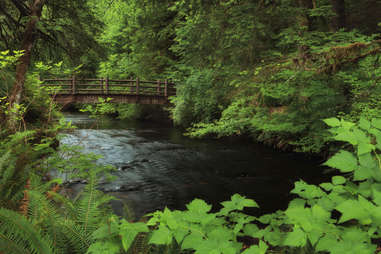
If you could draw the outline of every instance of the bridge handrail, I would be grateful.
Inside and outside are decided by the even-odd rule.
[[[59,91],[54,94],[73,94],[71,95],[80,94],[97,94],[96,92],[103,95],[111,95],[115,93],[129,95],[147,95],[162,96],[166,97],[174,95],[176,91],[175,84],[166,80],[148,81],[136,79],[121,79],[121,80],[105,78],[81,78],[77,79],[75,75],[70,78],[51,78],[42,80],[42,85],[48,87],[59,87]],[[151,86],[147,86],[147,84],[152,84]]]

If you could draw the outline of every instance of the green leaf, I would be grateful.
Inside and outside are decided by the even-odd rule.
[[[360,228],[351,227],[349,228],[344,228],[340,233],[340,231],[335,234],[328,234],[321,238],[315,249],[321,251],[327,251],[328,253],[335,254],[361,253],[362,254],[374,254],[376,249],[376,245],[372,245],[366,231],[361,230]]]
[[[236,210],[243,210],[244,207],[254,207],[258,208],[259,207],[257,203],[253,200],[249,199],[244,198],[246,197],[240,196],[239,194],[235,194],[231,197],[231,201],[225,201],[221,203],[224,207],[220,210],[219,214],[222,215],[226,215],[230,212]]]
[[[209,232],[208,233],[208,238],[211,239],[212,239],[218,242],[227,242],[232,241],[235,237],[235,236],[231,230],[224,227],[219,227],[219,228],[212,230]]]
[[[381,206],[381,184],[372,184],[371,188],[372,192],[373,201],[378,205]]]
[[[378,128],[376,129],[381,129],[381,118],[376,118],[372,119],[372,123],[371,121],[373,127]]]
[[[200,245],[204,243],[203,236],[199,233],[195,232],[191,232],[188,236],[185,237],[181,245],[181,248],[184,249],[195,249],[195,247]]]
[[[339,223],[341,223],[345,222],[349,220],[355,219],[359,221],[364,224],[369,224],[372,222],[368,219],[370,219],[369,214],[361,205],[359,201],[355,200],[347,200],[337,206],[336,209],[337,210],[343,214],[340,218]]]
[[[177,228],[173,233],[174,237],[179,245],[180,243],[181,245],[181,243],[185,237],[189,232],[189,230],[184,228]]]
[[[119,228],[117,223],[116,222],[114,223],[104,224],[92,233],[92,234],[93,239],[97,239],[95,240],[106,238],[118,233],[119,232]]]
[[[341,150],[329,159],[324,165],[326,165],[330,167],[338,169],[342,172],[345,173],[354,171],[357,167],[357,160],[355,156],[351,153],[347,151],[343,150]]]
[[[359,164],[360,164],[358,168],[354,173],[354,180],[359,181],[368,179],[372,178],[376,179],[380,178],[377,163],[375,159],[370,153],[366,153],[359,156],[358,155],[359,160]]]
[[[332,247],[333,246],[338,244],[337,239],[335,235],[331,234],[326,234],[321,238],[316,246],[316,250],[319,251],[330,251]]]
[[[169,228],[169,229],[173,230],[177,228],[178,226],[178,224],[176,220],[172,214],[172,213],[166,206],[163,213],[162,212],[161,221],[167,224]]]
[[[349,130],[356,125],[354,124],[356,123],[354,123],[347,121],[346,121],[342,119],[341,122],[342,127],[347,130]]]
[[[302,247],[306,245],[307,241],[307,235],[298,227],[294,227],[294,229],[292,232],[288,233],[283,243],[283,245],[287,246],[296,247]]]
[[[306,204],[306,200],[297,198],[293,199],[293,200],[289,202],[288,208],[304,208]]]
[[[341,123],[339,119],[335,118],[330,118],[322,120],[329,126],[332,127],[336,127],[341,126]]]
[[[241,254],[265,254],[268,248],[267,244],[260,240],[258,245],[254,245],[250,246],[251,247],[247,249]]]
[[[368,132],[374,135],[376,139],[376,143],[377,141],[376,145],[377,149],[381,150],[381,131],[374,128],[373,128]]]
[[[121,235],[122,241],[123,249],[127,251],[129,249],[135,238],[138,233],[144,232],[148,232],[148,228],[147,225],[141,222],[133,223],[128,222],[124,220],[123,219],[121,226],[119,234]]]
[[[263,232],[259,229],[257,225],[253,224],[246,224],[243,229],[244,235],[253,237],[254,238],[261,238],[263,236]]]
[[[284,240],[284,233],[279,230],[279,228],[273,228],[269,226],[263,231],[263,236],[265,241],[266,241],[271,245],[278,246],[276,245],[281,245]]]
[[[166,226],[160,225],[158,230],[154,231],[149,241],[150,244],[165,245],[167,245],[171,243],[172,241],[172,234],[171,232]]]
[[[313,224],[311,211],[309,208],[295,207],[289,207],[285,212],[288,218],[288,221],[292,224],[298,225],[304,229],[305,231],[310,232],[313,228]]]
[[[356,136],[355,136],[353,132],[348,130],[349,131],[341,132],[333,138],[335,139],[335,140],[347,142],[353,145],[357,145],[358,144],[358,140]]]
[[[328,221],[330,218],[331,214],[320,206],[318,205],[313,205],[312,209],[312,217],[317,221]]]
[[[354,128],[353,131],[353,135],[354,135],[356,139],[358,144],[361,143],[369,144],[371,140],[370,139],[370,138],[365,132],[358,128]]]
[[[204,212],[204,214],[208,213],[211,209],[211,205],[209,205],[204,201],[200,199],[194,199],[190,204],[186,205],[188,210],[192,212],[195,212],[203,214]]]
[[[372,177],[373,173],[371,168],[365,167],[361,165],[360,165],[356,171],[355,169],[354,176],[353,180],[358,181],[360,181],[368,179]]]
[[[377,163],[374,157],[370,154],[364,154],[360,156],[358,156],[360,165],[361,166],[369,168],[375,168],[377,167]]]
[[[334,188],[333,187],[332,183],[322,183],[318,186],[321,186],[324,190],[329,191],[330,191]]]
[[[87,254],[116,254],[120,253],[120,248],[118,242],[108,241],[98,241],[92,244],[91,244],[86,253]]]
[[[363,129],[364,130],[369,131],[369,130],[371,126],[371,125],[370,121],[369,121],[364,118],[360,118],[359,125],[359,127]]]
[[[346,182],[346,178],[342,176],[333,176],[332,179],[332,183],[335,185],[341,185],[345,183]]]
[[[358,190],[359,194],[360,194],[365,197],[369,198],[371,195],[371,190],[372,182],[374,181],[367,180],[369,181],[362,182],[358,184]]]
[[[325,194],[318,186],[308,184],[303,181],[297,181],[299,182],[295,182],[295,186],[293,190],[290,192],[298,195],[300,195],[299,196],[307,199],[311,199],[321,197]]]
[[[374,149],[375,151],[375,146],[371,144],[367,143],[359,143],[358,148],[358,155],[361,155],[372,152]]]

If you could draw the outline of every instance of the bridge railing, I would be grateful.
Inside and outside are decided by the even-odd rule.
[[[167,81],[168,80],[147,81],[136,79],[127,79],[121,80],[105,78],[86,79],[73,77],[71,78],[47,79],[42,80],[42,86],[50,88],[52,94],[70,94],[74,95],[79,94],[121,95],[142,95],[161,96],[168,97],[176,94],[175,84]]]

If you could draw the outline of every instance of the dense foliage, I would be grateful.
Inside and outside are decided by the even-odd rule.
[[[374,117],[380,113],[380,105],[377,99],[380,94],[380,18],[381,4],[375,0],[367,0],[362,3],[354,0],[343,0],[227,1],[215,0],[211,1],[185,0],[146,1],[128,0],[100,1],[90,0],[72,4],[69,0],[58,4],[36,0],[45,4],[37,28],[33,59],[48,60],[64,59],[64,66],[72,68],[83,63],[81,75],[119,78],[138,77],[142,79],[173,79],[177,85],[177,96],[172,99],[171,115],[175,123],[189,129],[188,134],[193,137],[213,136],[250,135],[255,139],[282,148],[310,152],[319,152],[325,147],[328,134],[319,119],[340,115],[348,120],[357,120],[361,117]],[[19,49],[28,15],[26,0],[9,0],[0,10],[0,17],[6,22],[1,25],[0,49]],[[108,112],[134,118],[146,110],[143,106],[117,105],[109,107]]]
[[[358,120],[361,116],[372,117],[379,115],[380,106],[377,100],[380,94],[380,30],[378,14],[381,10],[379,1],[364,1],[363,5],[355,1],[324,0],[280,1],[204,1],[185,0],[171,1],[130,1],[113,1],[106,12],[105,29],[99,41],[108,49],[108,59],[100,64],[99,74],[123,77],[135,76],[160,79],[171,77],[177,84],[177,96],[172,99],[174,106],[171,111],[174,122],[185,127],[192,127],[188,134],[194,137],[250,134],[257,140],[275,145],[280,148],[290,148],[311,152],[319,152],[325,146],[327,133],[320,119],[340,115],[349,120]],[[104,5],[98,4],[99,13],[104,12]]]
[[[334,253],[375,253],[380,247],[381,162],[381,101],[381,54],[380,21],[381,3],[377,0],[358,1],[354,0],[213,0],[209,1],[193,0],[88,0],[84,1],[2,0],[0,7],[0,253],[246,253]],[[222,205],[220,212],[212,213],[210,205],[198,199],[190,203],[185,211],[158,211],[149,215],[148,222],[131,222],[113,215],[107,203],[112,199],[96,189],[96,182],[112,168],[96,164],[97,156],[81,154],[76,148],[58,147],[57,132],[73,127],[59,119],[60,115],[47,90],[40,87],[40,77],[65,76],[73,74],[119,78],[136,77],[143,79],[172,79],[177,85],[177,96],[172,98],[171,116],[176,124],[186,127],[191,137],[249,135],[258,140],[278,147],[310,152],[321,152],[329,141],[342,148],[324,164],[341,172],[330,181],[318,186],[299,181],[292,192],[297,196],[285,210],[259,217],[245,215],[245,207],[258,208],[256,202],[236,194]],[[97,114],[117,114],[121,117],[134,117],[148,109],[140,106],[112,105],[101,99],[98,105],[84,106],[82,110]],[[86,178],[87,184],[81,193],[73,198],[62,190],[62,180],[49,178],[53,169],[74,177]]]

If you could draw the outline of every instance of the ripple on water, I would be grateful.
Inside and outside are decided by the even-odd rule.
[[[113,182],[103,183],[99,188],[121,199],[113,202],[114,209],[120,214],[124,213],[123,204],[127,204],[132,207],[137,218],[147,213],[167,206],[171,208],[184,208],[186,203],[197,197],[202,198],[211,203],[215,204],[230,197],[234,193],[238,193],[257,199],[264,211],[272,211],[284,207],[289,197],[287,194],[292,187],[293,181],[302,177],[317,180],[317,173],[311,169],[311,159],[298,157],[292,154],[279,153],[261,146],[242,144],[229,144],[213,141],[194,141],[177,134],[175,129],[158,126],[133,125],[119,121],[109,125],[114,129],[88,129],[90,125],[94,125],[94,120],[81,116],[70,115],[69,118],[75,125],[77,120],[82,124],[87,122],[87,127],[82,125],[82,129],[77,129],[67,134],[60,142],[64,144],[83,146],[83,152],[90,152],[104,156],[97,162],[105,164],[111,164],[119,169],[114,173],[116,178]]]

